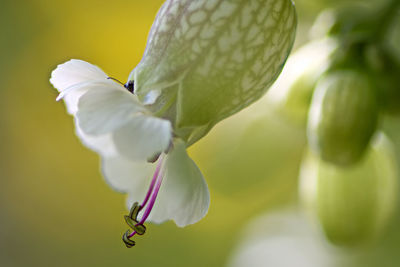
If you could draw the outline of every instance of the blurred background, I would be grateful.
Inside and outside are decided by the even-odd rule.
[[[308,156],[307,133],[313,128],[306,123],[314,86],[292,86],[310,64],[301,60],[317,58],[320,65],[312,67],[310,73],[317,80],[324,68],[341,56],[334,53],[340,45],[324,43],[307,50],[306,46],[326,39],[327,32],[338,40],[356,36],[360,31],[342,33],[344,26],[334,24],[334,13],[328,13],[313,24],[321,11],[354,4],[358,1],[340,0],[296,0],[299,24],[293,59],[267,96],[249,108],[217,125],[206,137],[192,147],[189,152],[206,177],[211,193],[211,205],[208,215],[199,223],[182,229],[169,222],[162,225],[149,225],[145,238],[137,238],[137,246],[128,250],[120,239],[124,232],[125,196],[112,191],[100,176],[98,156],[81,145],[74,133],[73,119],[66,113],[63,103],[54,101],[58,93],[49,83],[51,71],[59,64],[72,58],[82,59],[97,65],[110,75],[124,81],[142,57],[150,27],[162,0],[66,1],[18,1],[2,0],[0,6],[0,111],[0,266],[9,266],[276,266],[302,266],[280,264],[279,259],[245,262],[271,249],[283,258],[292,256],[296,263],[296,249],[313,244],[307,259],[319,258],[304,266],[400,266],[400,231],[397,226],[400,222],[398,207],[398,176],[397,169],[400,147],[400,116],[395,112],[380,112],[378,122],[372,126],[361,160],[351,172],[321,162],[321,154]],[[276,238],[280,231],[269,232],[270,220],[252,227],[251,222],[262,216],[279,213],[289,207],[292,213],[283,219],[290,230],[284,232],[288,239],[307,236],[315,241],[289,241],[293,246],[286,251],[284,246],[272,249],[269,238]],[[387,41],[388,58],[400,58],[399,45],[400,26],[386,25],[382,39]],[[252,237],[262,239],[266,249],[243,256],[241,246],[252,243]],[[380,50],[371,56],[372,65],[378,65],[376,73],[388,73],[386,61],[381,63]],[[362,6],[375,11],[386,1],[364,0]],[[346,18],[356,17],[360,9],[352,5]],[[315,181],[324,177],[331,179],[327,186]],[[398,73],[400,69],[394,63],[390,65],[390,73]],[[367,175],[367,181],[359,178],[349,182],[353,176],[362,177]],[[374,84],[387,79],[377,75]],[[350,203],[355,203],[349,211],[345,209]],[[255,232],[248,236],[250,227]],[[308,228],[300,234],[295,231]],[[395,109],[400,102],[393,103]]]

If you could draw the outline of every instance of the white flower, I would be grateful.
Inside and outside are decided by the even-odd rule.
[[[171,219],[175,221],[178,226],[183,226],[197,222],[206,214],[209,206],[209,192],[205,181],[201,173],[193,161],[187,156],[185,143],[177,138],[173,138],[171,125],[170,121],[155,117],[151,113],[136,97],[123,86],[109,79],[107,75],[97,67],[81,60],[71,60],[59,66],[54,70],[50,81],[60,92],[59,99],[64,99],[68,112],[75,117],[77,134],[85,145],[99,153],[102,157],[102,169],[107,182],[118,191],[129,193],[128,205],[131,206],[134,200],[144,199],[147,187],[149,201],[143,202],[144,215],[152,210],[149,220],[158,223]],[[151,173],[155,171],[155,166],[146,160],[157,157],[157,169],[152,181],[150,181]],[[153,207],[154,201],[158,194],[157,205]],[[158,191],[162,182],[162,190]]]
[[[132,207],[130,215],[126,217],[127,222],[135,232],[124,234],[124,240],[128,247],[135,244],[129,238],[136,233],[143,234],[145,230],[143,224],[147,219],[159,223],[172,218],[179,227],[197,222],[206,214],[209,204],[209,192],[201,172],[186,153],[186,148],[207,134],[215,124],[241,110],[257,100],[264,94],[280,73],[293,44],[297,22],[293,2],[289,0],[248,1],[202,0],[197,1],[177,0],[167,0],[161,8],[151,29],[145,53],[141,61],[131,73],[127,84],[122,86],[110,78],[97,67],[80,60],[72,60],[59,66],[52,74],[51,82],[60,92],[59,99],[64,98],[68,111],[75,117],[77,133],[84,144],[101,155],[103,173],[110,185],[120,191],[129,193],[129,203]],[[140,198],[145,198],[141,205],[131,203]],[[147,178],[154,172],[153,181]],[[153,205],[158,195],[157,205]]]

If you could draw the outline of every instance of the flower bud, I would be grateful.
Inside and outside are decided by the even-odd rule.
[[[360,160],[376,128],[378,116],[378,109],[373,85],[367,76],[363,73],[351,70],[343,70],[330,73],[325,77],[320,80],[316,87],[313,97],[308,120],[307,130],[309,145],[314,150],[325,160],[340,165],[350,165]]]
[[[216,0],[200,0],[196,1],[180,0],[167,0],[161,8],[151,30],[144,56],[139,64],[132,72],[129,79],[135,80],[135,92],[142,101],[152,104],[153,110],[158,116],[168,118],[174,125],[175,133],[190,144],[208,132],[211,127],[221,120],[241,110],[261,97],[278,76],[291,49],[295,37],[296,19],[295,9],[291,0],[240,0],[236,1]]]
[[[372,239],[381,233],[386,224],[391,218],[396,207],[398,192],[398,167],[394,151],[392,150],[393,144],[382,134],[377,136],[361,161],[351,167],[342,167],[325,162],[309,151],[302,163],[300,175],[300,194],[304,203],[316,214],[328,239],[337,244],[344,245],[355,245]]]

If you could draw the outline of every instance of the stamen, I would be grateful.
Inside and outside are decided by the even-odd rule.
[[[115,78],[111,77],[107,77],[107,79],[110,79],[119,83],[124,86],[124,84],[122,82]]]
[[[147,228],[143,225],[139,224],[137,218],[139,211],[140,205],[139,207],[138,202],[135,202],[132,206],[129,216],[124,216],[126,222],[137,234],[142,235],[145,233],[146,229]]]
[[[146,232],[146,227],[143,225],[152,211],[154,205],[161,186],[164,174],[162,167],[163,163],[164,155],[161,155],[154,174],[149,188],[144,200],[140,206],[135,202],[132,206],[129,216],[125,216],[125,219],[128,225],[134,230],[132,233],[128,230],[128,231],[124,233],[123,238],[125,245],[129,248],[135,245],[134,241],[129,238],[133,237],[135,234],[142,235]],[[137,217],[139,213],[144,207],[147,207],[139,223]],[[147,205],[148,201],[150,203]]]
[[[162,172],[161,174],[157,180],[157,182],[155,186],[154,191],[152,195],[152,197],[149,203],[149,205],[146,209],[139,224],[143,224],[147,219],[150,214],[151,211],[153,207],[157,197],[159,190],[160,189],[164,174]]]
[[[130,92],[133,94],[134,92],[134,82],[133,80],[128,82],[125,84],[118,80],[118,79],[112,77],[108,77],[106,78],[114,81],[115,81],[123,86]]]
[[[123,86],[127,89],[127,90],[133,94],[134,94],[135,88],[135,84],[133,80],[129,81]]]
[[[140,211],[145,207],[149,199],[151,194],[153,191],[155,183],[159,174],[162,163],[162,161],[164,160],[160,159],[159,163],[158,163],[154,174],[149,188],[144,200],[141,205],[140,204],[139,211]]]
[[[123,236],[123,240],[126,246],[129,248],[133,247],[135,245],[135,241],[134,241],[130,239],[129,238],[130,230],[127,230],[127,232],[125,232]]]
[[[159,191],[163,178],[163,174],[162,172],[157,174],[156,184],[152,186],[154,187],[155,186],[153,193],[152,193],[150,201],[148,206],[147,206],[145,211],[138,225],[143,225],[147,219],[153,207]],[[129,238],[133,237],[137,232],[138,231],[133,231],[129,236]]]

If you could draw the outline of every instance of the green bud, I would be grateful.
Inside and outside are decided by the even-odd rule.
[[[342,70],[329,73],[318,82],[313,97],[308,120],[307,131],[308,139],[310,147],[320,155],[322,159],[340,165],[350,165],[360,160],[370,140],[376,129],[378,116],[378,108],[373,85],[367,76],[360,72],[349,70]]]
[[[295,9],[291,0],[239,0],[235,1],[219,0],[167,0],[161,8],[152,27],[143,59],[132,72],[129,79],[135,80],[135,92],[142,101],[151,103],[158,95],[156,102],[152,104],[153,111],[160,117],[168,118],[174,125],[175,133],[190,144],[204,135],[219,121],[241,110],[260,98],[278,76],[292,47],[295,35],[296,23]]]
[[[379,235],[390,220],[396,207],[398,192],[398,167],[394,151],[392,149],[393,145],[387,137],[382,134],[377,137],[363,159],[352,167],[341,167],[327,163],[309,151],[303,161],[301,171],[301,196],[304,202],[317,216],[328,239],[338,245],[354,245],[373,240]]]

